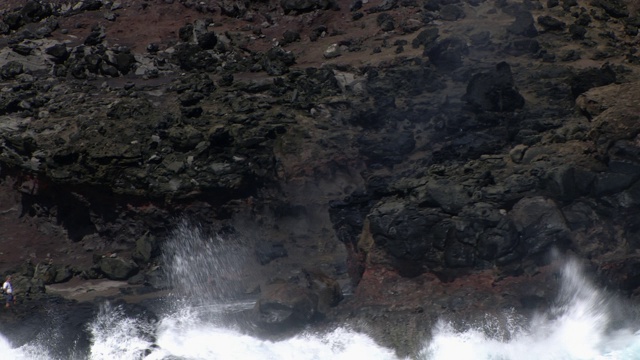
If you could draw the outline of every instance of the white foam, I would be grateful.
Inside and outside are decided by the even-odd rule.
[[[440,321],[434,330],[432,339],[427,340],[418,358],[423,360],[640,360],[640,323],[636,320],[635,327],[612,323],[614,306],[610,296],[597,289],[581,274],[580,267],[574,262],[569,262],[563,272],[561,293],[555,305],[542,314],[526,321],[514,311],[499,319],[488,317],[482,322],[462,332],[456,332],[448,322]],[[244,334],[211,320],[211,316],[202,316],[204,311],[212,311],[206,306],[195,306],[187,300],[176,303],[177,311],[164,315],[158,323],[147,323],[142,319],[126,317],[119,308],[105,305],[88,328],[91,334],[91,347],[88,360],[140,360],[185,359],[237,360],[349,360],[356,359],[379,360],[398,360],[392,350],[379,346],[369,336],[342,328],[323,334],[304,334],[282,341],[267,341]],[[47,339],[37,339],[17,349],[0,335],[0,359],[23,360],[55,360],[47,354]],[[194,266],[185,261],[179,266]],[[181,273],[186,277],[190,272],[183,269]],[[182,257],[190,254],[176,253]]]
[[[511,328],[506,329],[508,335],[506,339],[491,337],[482,325],[463,332],[455,332],[451,325],[441,321],[435,330],[433,339],[425,345],[420,358],[431,360],[458,359],[491,360],[598,360],[602,359],[629,360],[640,360],[640,333],[636,329],[626,328],[612,330],[611,307],[607,297],[598,290],[583,276],[577,263],[571,261],[565,266],[561,293],[556,305],[545,313],[536,317],[526,326],[511,324]]]
[[[151,337],[154,330],[153,325],[145,322],[139,319],[135,319],[124,316],[120,308],[113,308],[109,303],[105,303],[101,308],[99,313],[94,321],[90,324],[89,329],[92,336],[92,342],[90,354],[90,360],[137,359],[142,358],[152,344]]]
[[[180,331],[169,325],[158,337],[157,344],[159,348],[145,359],[152,360],[160,360],[170,355],[188,359],[235,359],[258,360],[316,360],[325,359],[350,360],[354,359],[389,360],[396,359],[392,351],[378,346],[369,337],[343,329],[339,329],[322,336],[302,335],[286,340],[277,342],[265,341],[227,329],[200,324]]]
[[[18,348],[13,347],[7,339],[0,334],[0,358],[10,360],[51,360],[49,355],[45,348],[42,347],[35,344],[28,344]]]

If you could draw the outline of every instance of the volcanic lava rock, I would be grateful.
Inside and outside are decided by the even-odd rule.
[[[432,45],[439,36],[439,31],[437,27],[430,27],[420,32],[412,42],[412,47],[417,48],[421,46],[428,47]]]
[[[317,312],[322,315],[326,315],[329,311],[329,309],[338,305],[344,298],[341,287],[335,279],[325,274],[321,271],[315,270],[309,270],[303,269],[304,280],[300,281],[318,297],[318,303]]]
[[[442,20],[449,21],[453,21],[464,18],[465,16],[464,10],[458,6],[453,4],[448,4],[443,6],[440,10],[440,17]]]
[[[515,20],[512,24],[507,27],[507,31],[515,35],[519,35],[527,37],[534,37],[538,35],[538,31],[535,27],[534,19],[531,13],[527,11],[519,11],[515,16]]]
[[[217,61],[207,51],[203,51],[200,46],[193,44],[180,44],[175,47],[175,51],[173,57],[181,69],[188,71],[198,69],[200,70],[213,71],[217,65]]]
[[[389,165],[400,162],[403,157],[410,153],[415,147],[416,143],[412,133],[407,132],[402,132],[393,134],[387,134],[380,136],[371,135],[362,137],[357,140],[360,145],[360,150],[362,155],[368,158],[371,163],[379,163]]]
[[[422,209],[398,202],[386,202],[373,208],[369,216],[371,233],[375,243],[382,247],[395,257],[416,260],[428,259],[427,261],[441,264],[445,243],[445,233],[434,231],[434,227],[449,216],[436,209]]]
[[[288,256],[288,252],[282,243],[277,243],[261,242],[256,246],[255,253],[258,261],[261,265],[265,265],[276,259]]]
[[[282,0],[283,17],[269,2],[157,1],[130,8],[113,22],[104,20],[104,13],[80,13],[107,2],[83,0],[72,7],[40,4],[55,10],[47,17],[34,2],[7,0],[22,7],[4,12],[0,38],[0,83],[0,226],[18,226],[36,256],[52,251],[67,264],[84,261],[79,267],[87,278],[124,278],[134,273],[128,254],[141,269],[131,281],[165,289],[171,286],[160,274],[164,261],[158,248],[176,226],[176,216],[193,217],[209,230],[233,229],[240,238],[269,240],[246,243],[248,266],[258,275],[237,288],[253,292],[262,283],[286,274],[287,280],[263,288],[263,299],[253,316],[266,328],[303,324],[341,311],[358,322],[361,310],[367,308],[378,327],[384,327],[383,343],[406,348],[406,329],[428,329],[437,312],[489,312],[524,303],[543,303],[551,296],[532,285],[549,278],[546,256],[551,248],[569,249],[595,265],[621,266],[623,270],[608,272],[627,294],[639,293],[633,249],[638,249],[637,215],[640,204],[640,149],[636,86],[621,87],[611,94],[605,85],[637,80],[637,6],[629,1],[461,1],[451,0],[354,2],[350,14],[323,11],[336,5],[335,1]],[[35,295],[48,282],[69,276],[57,266],[38,268],[39,278],[28,277]],[[353,297],[343,308],[331,309],[340,299],[340,289],[331,277],[354,286]],[[96,251],[124,254],[122,259],[97,259],[92,268],[87,258]],[[134,36],[126,31],[147,25],[141,19],[157,19],[154,31]],[[159,15],[173,12],[193,22],[180,28]],[[392,321],[398,310],[425,323]],[[327,272],[327,277],[300,268],[309,262]],[[281,202],[301,211],[280,215]],[[64,31],[54,31],[59,10]],[[99,19],[104,29],[92,26],[90,19]],[[323,57],[322,50],[332,42],[335,46]],[[322,43],[318,49],[309,48],[312,41]],[[402,333],[400,346],[392,335]],[[32,258],[31,249],[19,258]],[[230,273],[230,281],[244,282]]]
[[[334,0],[281,0],[280,4],[286,15],[292,11],[300,13],[310,12],[316,9],[329,9],[336,6]]]
[[[197,42],[200,47],[205,50],[209,50],[214,49],[217,43],[218,43],[218,38],[217,36],[214,32],[210,31],[209,32],[205,32],[197,35]]]
[[[434,46],[429,49],[425,49],[424,54],[428,56],[430,61],[441,70],[448,71],[454,70],[462,66],[463,59],[468,53],[468,47],[466,43],[463,39],[456,37],[449,37],[437,42]]]
[[[467,86],[467,91],[463,98],[472,108],[481,111],[513,111],[517,109],[521,109],[525,103],[524,99],[520,93],[516,90],[510,65],[505,62],[500,62],[493,71],[476,74],[472,77]]]
[[[139,271],[139,266],[132,261],[124,259],[120,257],[104,257],[99,260],[97,264],[100,270],[108,279],[115,280],[125,280],[134,275]]]
[[[592,88],[595,87],[607,85],[615,82],[617,77],[616,73],[612,67],[607,63],[600,68],[591,68],[583,70],[572,76],[570,80],[571,88],[571,92],[574,98],[578,97],[579,95]]]
[[[285,74],[290,70],[287,69],[295,63],[295,58],[294,54],[289,51],[287,51],[280,47],[273,47],[267,51],[262,61],[262,68],[270,75],[275,76],[279,76]]]
[[[282,45],[284,45],[292,43],[298,41],[300,41],[301,37],[299,32],[288,30],[286,30],[283,35],[282,41]]]
[[[625,3],[621,0],[593,0],[593,4],[600,7],[606,11],[606,13],[615,18],[625,18],[629,16],[629,12]]]
[[[68,58],[70,54],[65,44],[56,44],[52,46],[45,49],[46,53],[50,55],[54,58],[54,62],[58,63],[59,64],[64,63]]]
[[[547,249],[550,245],[554,244],[560,247],[565,246],[569,233],[569,229],[564,216],[553,200],[539,196],[524,198],[517,203],[509,215],[521,237],[527,252],[531,254],[537,254]]]
[[[13,79],[24,72],[24,67],[22,63],[17,61],[9,61],[0,68],[0,77],[3,79]]]
[[[276,284],[268,285],[262,290],[260,297],[256,303],[254,309],[256,316],[256,322],[259,326],[271,329],[282,331],[295,327],[303,326],[311,321],[316,314],[318,306],[318,296],[308,289],[298,285],[286,283],[280,283]]]
[[[561,31],[565,29],[566,25],[565,23],[557,19],[550,16],[540,16],[537,20],[538,24],[539,24],[547,31]]]

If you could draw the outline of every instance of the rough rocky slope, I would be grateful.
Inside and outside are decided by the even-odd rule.
[[[575,256],[621,294],[634,300],[640,283],[636,218],[640,203],[638,55],[639,6],[630,0],[506,0],[262,1],[32,1],[3,1],[0,26],[0,270],[19,274],[20,289],[34,298],[44,291],[44,285],[82,279],[110,278],[153,289],[164,289],[162,249],[184,217],[214,233],[236,239],[252,250],[241,273],[221,280],[234,282],[226,290],[237,296],[264,292],[263,304],[317,299],[317,282],[334,280],[354,295],[330,310],[311,307],[311,313],[397,324],[379,329],[381,341],[407,352],[416,344],[399,343],[400,334],[425,332],[438,314],[469,315],[513,307],[533,310],[553,300],[560,257]],[[339,298],[319,303],[335,306]],[[297,314],[304,322],[314,316]]]

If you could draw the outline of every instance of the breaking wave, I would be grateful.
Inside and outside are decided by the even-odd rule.
[[[211,313],[245,310],[252,306],[251,302],[231,302],[218,294],[207,294],[205,308],[208,313],[203,316],[203,304],[177,299],[167,312],[156,319],[128,315],[119,307],[105,303],[88,327],[90,348],[81,355],[71,354],[71,359],[84,360],[118,359],[123,360],[216,359],[271,360],[302,360],[347,359],[390,360],[399,359],[393,350],[380,346],[369,336],[341,327],[323,334],[305,333],[280,341],[269,341],[245,334]],[[629,360],[640,359],[640,324],[631,317],[619,322],[621,303],[614,297],[594,287],[584,275],[576,261],[568,261],[563,270],[561,291],[555,305],[531,319],[524,319],[517,310],[505,315],[506,321],[489,317],[465,331],[456,331],[450,323],[441,320],[432,332],[432,338],[424,340],[424,347],[413,358],[424,360]],[[193,245],[169,248],[167,263],[172,264],[173,276],[188,293],[197,295],[201,285],[213,268],[220,267],[238,271],[243,255],[242,247],[232,246],[232,255],[223,259],[219,254],[224,253],[223,241],[202,242],[203,234],[185,227],[180,229],[181,243]],[[51,354],[49,339],[37,338],[23,346],[14,347],[0,334],[0,352],[2,359],[29,360],[62,360]]]

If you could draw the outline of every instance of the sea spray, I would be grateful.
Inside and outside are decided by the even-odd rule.
[[[563,268],[561,289],[556,304],[545,312],[535,316],[524,325],[522,321],[508,323],[501,333],[507,332],[507,336],[495,336],[483,326],[476,326],[462,332],[455,331],[451,324],[443,321],[439,322],[431,339],[420,354],[420,359],[431,360],[456,359],[491,360],[586,360],[605,359],[628,360],[640,359],[640,334],[637,330],[638,321],[632,321],[637,325],[626,328],[615,327],[612,323],[615,302],[613,297],[595,288],[585,276],[577,261],[569,260]]]
[[[380,360],[397,360],[392,350],[381,347],[370,338],[365,335],[340,328],[322,335],[302,334],[283,341],[266,341],[229,329],[202,322],[187,323],[180,319],[165,319],[159,330],[157,345],[157,349],[145,359],[150,360],[158,360],[174,357],[186,359],[210,359],[277,360],[348,360],[357,359]]]
[[[46,348],[35,344],[27,344],[21,347],[17,348],[12,347],[10,343],[4,337],[0,336],[0,353],[2,359],[21,360],[50,360],[54,359],[49,354]]]
[[[228,276],[235,276],[234,272],[241,271],[247,247],[233,239],[207,235],[199,229],[184,225],[168,243],[167,260],[175,288],[186,294],[176,298],[169,311],[159,314],[159,321],[151,321],[140,314],[125,312],[122,308],[105,303],[88,327],[91,342],[90,349],[79,356],[73,356],[73,360],[100,360],[104,359],[133,360],[201,359],[222,360],[242,359],[247,360],[306,360],[345,359],[394,360],[399,359],[392,350],[379,346],[371,337],[345,328],[338,324],[334,330],[323,333],[303,333],[281,341],[269,341],[251,336],[209,314],[247,309],[251,304],[246,301],[239,301],[223,298],[224,287],[210,285],[209,276],[219,276],[220,284]],[[440,321],[416,358],[423,360],[633,360],[640,359],[640,323],[637,318],[630,316],[623,322],[617,320],[616,298],[596,288],[583,274],[576,261],[568,261],[562,272],[561,289],[557,300],[552,307],[530,319],[525,319],[516,308],[499,318],[487,315],[483,321],[470,325],[467,331],[458,331],[447,321]],[[29,360],[62,360],[50,353],[51,344],[39,338],[16,348],[0,335],[0,351],[2,359]]]
[[[199,226],[182,221],[167,242],[163,245],[163,262],[165,266],[165,272],[177,298],[181,301],[185,301],[192,305],[210,305],[232,298],[237,295],[238,279],[250,276],[245,265],[249,255],[249,248],[238,236],[215,234],[208,234]]]
[[[108,302],[101,305],[99,312],[93,322],[89,324],[89,329],[92,339],[92,343],[89,358],[92,360],[109,360],[118,359],[123,360],[132,359],[140,359],[148,353],[154,341],[155,324],[142,318],[134,318],[126,316],[121,307],[113,306]]]

